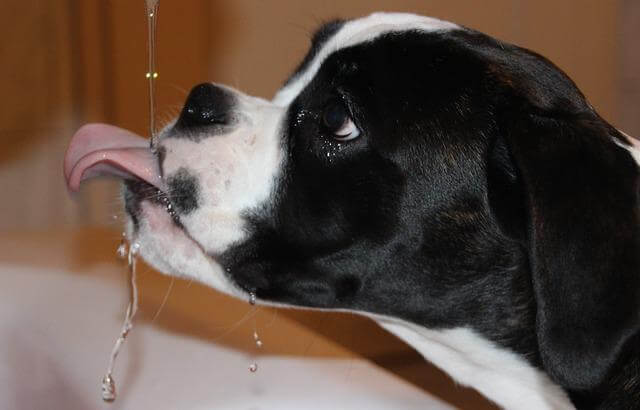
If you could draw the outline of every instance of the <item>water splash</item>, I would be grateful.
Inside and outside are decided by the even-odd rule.
[[[138,308],[138,295],[136,279],[136,260],[141,246],[136,242],[127,246],[128,242],[124,236],[116,252],[118,256],[126,253],[129,276],[130,276],[130,298],[119,337],[116,340],[113,347],[106,373],[102,380],[101,390],[103,400],[109,402],[113,401],[117,398],[115,381],[112,374],[117,356],[133,325],[133,320]]]

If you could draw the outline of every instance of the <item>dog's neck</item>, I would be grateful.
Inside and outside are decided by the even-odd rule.
[[[410,345],[427,360],[449,374],[456,382],[475,389],[505,409],[575,409],[635,408],[640,401],[640,335],[629,345],[627,354],[619,358],[619,364],[601,387],[587,394],[568,391],[553,381],[543,369],[538,352],[538,343],[535,333],[535,304],[526,285],[521,287],[512,285],[527,283],[526,278],[530,276],[525,258],[514,251],[510,266],[520,266],[506,274],[491,275],[499,282],[493,284],[495,291],[505,296],[498,302],[507,306],[507,310],[500,310],[491,304],[493,299],[473,299],[471,305],[464,308],[478,314],[465,324],[439,329],[426,324],[421,325],[393,317],[369,314],[378,324]],[[480,319],[489,316],[496,310],[504,320],[499,323],[488,324]],[[508,294],[512,299],[504,300]],[[495,266],[496,272],[502,272]]]
[[[432,330],[397,319],[382,317],[374,317],[377,323],[409,344],[428,360],[446,372],[457,382],[463,385],[474,388],[502,407],[510,409],[573,409],[574,407],[566,393],[558,386],[550,380],[546,374],[528,363],[525,359],[506,349],[501,348],[467,327],[443,330]]]
[[[635,408],[640,402],[640,335],[631,343],[628,353],[621,357],[619,365],[612,374],[599,388],[589,392],[566,392],[549,378],[546,373],[532,365],[521,356],[495,344],[469,328],[460,328],[441,330],[431,330],[402,320],[374,315],[373,318],[378,324],[410,345],[426,359],[446,372],[458,383],[475,389],[503,408],[514,409],[588,409]]]
[[[449,374],[456,382],[475,389],[502,407],[510,409],[584,409],[635,408],[640,402],[640,347],[631,347],[632,351],[621,359],[621,364],[603,385],[594,392],[572,392],[568,394],[542,371],[530,364],[522,357],[489,341],[469,328],[462,328],[442,330],[432,330],[393,318],[375,316],[374,321],[409,344],[428,360]],[[632,345],[637,346],[640,342],[636,340]]]

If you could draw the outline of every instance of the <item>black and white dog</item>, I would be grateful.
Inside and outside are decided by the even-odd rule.
[[[65,172],[71,189],[77,189],[82,179],[104,172],[124,176],[128,234],[138,242],[144,259],[163,273],[192,278],[242,299],[255,292],[259,303],[349,311],[366,315],[399,337],[462,384],[473,387],[503,407],[511,409],[640,409],[640,148],[601,118],[564,72],[539,55],[449,22],[408,14],[374,14],[358,20],[328,22],[314,35],[310,52],[271,102],[250,96],[225,86],[205,83],[192,89],[180,117],[157,136],[149,148],[147,141],[110,125],[87,125],[77,133],[67,153]]]

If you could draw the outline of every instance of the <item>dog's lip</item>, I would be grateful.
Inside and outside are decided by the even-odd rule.
[[[68,189],[72,191],[78,191],[82,181],[97,176],[108,175],[123,178],[138,178],[154,186],[162,191],[166,190],[160,172],[157,157],[150,148],[148,140],[127,130],[108,124],[95,123],[85,125],[78,130],[73,137],[66,152],[64,162],[64,173]]]

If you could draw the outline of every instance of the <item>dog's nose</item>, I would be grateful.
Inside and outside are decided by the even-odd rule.
[[[210,83],[204,83],[194,87],[187,98],[185,105],[176,124],[177,128],[186,128],[215,125],[217,124],[224,125],[229,123],[231,119],[230,115],[235,101],[233,94],[226,89]]]

